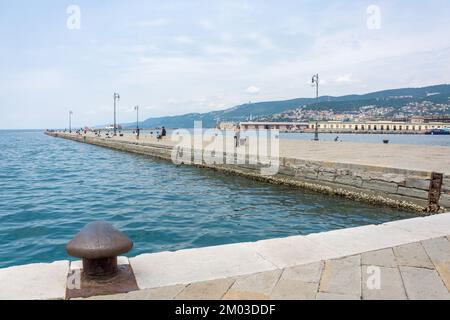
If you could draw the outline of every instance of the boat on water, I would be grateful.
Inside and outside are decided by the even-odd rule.
[[[435,129],[427,130],[425,134],[430,135],[450,135],[450,128],[438,128],[440,129]]]

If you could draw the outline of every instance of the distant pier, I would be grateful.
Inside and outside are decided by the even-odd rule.
[[[328,194],[376,204],[381,204],[418,212],[434,213],[450,209],[450,148],[436,146],[390,145],[367,143],[333,142],[318,142],[281,139],[279,143],[279,169],[277,174],[270,176],[261,175],[261,169],[268,164],[257,161],[250,164],[248,155],[244,164],[228,163],[214,164],[194,161],[196,155],[204,153],[207,146],[203,145],[203,150],[193,145],[187,145],[177,151],[182,153],[189,160],[182,163],[223,171],[277,184],[284,184]],[[48,135],[139,154],[143,154],[172,161],[173,149],[177,146],[168,136],[161,140],[148,136],[141,136],[138,141],[134,135],[129,134],[113,137],[97,136],[92,133],[83,134],[62,132],[47,132]],[[231,151],[218,152],[223,159],[236,159],[241,152],[245,152],[245,146],[241,146]]]

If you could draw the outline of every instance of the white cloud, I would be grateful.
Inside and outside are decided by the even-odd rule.
[[[251,94],[256,94],[260,93],[261,89],[258,87],[251,85],[253,86],[248,87],[245,91],[246,93]]]
[[[356,82],[357,81],[353,79],[352,74],[348,74],[340,76],[335,79],[335,82],[339,84],[347,84]]]

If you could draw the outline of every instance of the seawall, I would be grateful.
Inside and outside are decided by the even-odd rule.
[[[331,195],[346,197],[354,200],[385,205],[425,213],[429,211],[430,203],[429,198],[433,173],[442,174],[442,183],[438,201],[442,211],[450,207],[450,170],[437,157],[435,161],[441,164],[440,166],[430,166],[430,170],[418,169],[412,169],[406,162],[403,169],[401,159],[398,167],[366,164],[359,158],[359,163],[349,163],[333,161],[324,161],[324,151],[317,152],[317,160],[313,160],[315,150],[309,153],[309,157],[302,159],[293,152],[281,150],[279,160],[279,169],[278,174],[271,176],[265,176],[261,174],[261,168],[266,167],[265,163],[249,164],[249,160],[244,164],[208,164],[203,160],[195,165],[272,183],[288,185]],[[174,144],[168,141],[162,141],[116,137],[112,138],[105,138],[92,135],[83,135],[58,132],[46,132],[48,135],[123,151],[155,157],[171,161]],[[188,150],[184,149],[184,155],[188,160],[184,163],[194,163],[194,156],[205,151],[189,148]],[[235,159],[239,156],[235,154],[224,153],[222,157]],[[422,161],[433,161],[428,153],[428,159]],[[381,148],[377,144],[371,148]]]

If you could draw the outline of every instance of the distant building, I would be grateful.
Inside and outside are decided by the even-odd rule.
[[[431,122],[427,123],[399,121],[366,121],[358,122],[352,121],[348,122],[336,121],[318,121],[318,128],[320,132],[347,133],[424,133],[428,130],[445,128],[450,126],[448,123],[442,122]],[[239,124],[243,130],[253,130],[276,129],[283,131],[296,131],[311,132],[315,130],[316,122],[294,122],[290,123],[286,122],[243,122]]]

